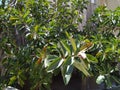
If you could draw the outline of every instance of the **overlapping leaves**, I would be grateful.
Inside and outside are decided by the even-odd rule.
[[[57,50],[59,53],[59,55],[49,59],[50,58],[46,58],[45,61],[46,63],[47,61],[47,71],[50,72],[54,72],[54,70],[59,68],[61,71],[65,85],[66,83],[67,85],[72,75],[73,69],[76,68],[82,72],[82,74],[83,72],[85,76],[90,76],[89,69],[89,64],[92,63],[96,63],[98,62],[97,58],[92,55],[86,54],[86,52],[89,48],[93,46],[93,43],[88,40],[87,41],[89,42],[84,41],[76,40],[73,38],[66,32],[66,36],[68,37],[68,40],[62,40],[58,43],[58,47]],[[83,55],[87,56],[84,58],[83,58],[84,56]],[[82,43],[83,41],[84,43],[84,44]],[[84,49],[83,47],[84,45]]]

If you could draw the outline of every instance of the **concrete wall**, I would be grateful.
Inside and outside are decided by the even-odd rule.
[[[113,10],[119,6],[120,6],[120,0],[94,0],[92,1],[97,1],[97,3],[95,3],[99,6],[100,5],[106,5],[108,8],[109,9]]]
[[[107,7],[110,9],[114,10],[116,7],[120,6],[120,0],[106,0],[107,2]]]

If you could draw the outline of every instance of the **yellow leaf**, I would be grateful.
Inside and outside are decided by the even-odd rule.
[[[18,20],[20,18],[14,17],[10,17],[9,20]]]
[[[93,46],[93,43],[91,42],[87,42],[81,46],[80,50],[83,50],[86,49],[84,50],[88,49]]]
[[[39,26],[37,24],[34,28],[37,33]]]

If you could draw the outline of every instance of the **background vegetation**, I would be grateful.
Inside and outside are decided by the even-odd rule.
[[[10,85],[14,87],[18,88],[22,90],[47,90],[51,89],[52,77],[58,74],[61,72],[65,84],[68,84],[73,72],[76,68],[81,71],[83,76],[95,76],[97,84],[105,83],[106,87],[111,88],[114,81],[116,85],[120,83],[119,76],[119,72],[120,50],[119,28],[120,24],[119,19],[120,9],[118,8],[114,11],[107,10],[106,6],[97,8],[94,14],[90,19],[85,27],[85,29],[83,32],[79,31],[78,25],[82,22],[83,17],[82,14],[87,5],[88,1],[84,0],[57,0],[53,1],[43,0],[18,0],[12,1],[2,0],[0,7],[0,47],[1,59],[0,61],[2,69],[0,69],[0,85],[1,89],[6,86]]]

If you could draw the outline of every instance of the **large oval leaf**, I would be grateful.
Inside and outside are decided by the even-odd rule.
[[[62,64],[64,60],[65,59],[61,59],[61,57],[59,57],[55,58],[56,59],[52,58],[54,59],[53,62],[51,62],[47,69],[48,72],[51,72],[56,69],[60,67]]]
[[[63,79],[63,80],[66,86],[69,82],[71,77],[71,75],[73,71],[73,64],[72,66],[73,62],[73,59],[75,58],[71,57],[68,57],[63,65],[62,64],[61,71]]]

